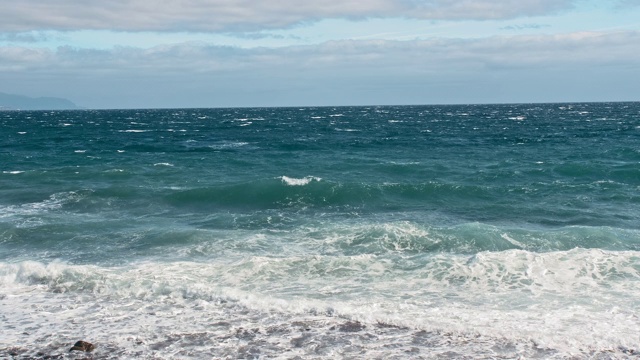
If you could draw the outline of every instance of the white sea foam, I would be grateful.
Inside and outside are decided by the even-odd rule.
[[[403,357],[405,342],[425,356],[441,350],[471,356],[499,349],[509,358],[528,357],[558,358],[583,357],[596,353],[624,356],[626,350],[640,343],[640,320],[635,312],[639,278],[640,253],[576,249],[571,251],[538,254],[517,250],[468,256],[441,254],[425,259],[420,267],[411,266],[411,262],[399,267],[387,258],[370,254],[349,256],[251,257],[205,262],[148,262],[119,267],[107,267],[30,262],[0,264],[0,311],[6,331],[0,339],[0,350],[20,344],[42,344],[49,353],[63,353],[78,337],[98,343],[97,356],[113,357],[134,355],[161,358],[202,356],[223,357],[259,343],[265,357],[285,352],[302,356],[327,357],[345,350],[343,342],[355,342],[363,356]],[[328,352],[314,353],[303,336]]]
[[[4,174],[21,174],[25,172],[26,171],[3,171]]]
[[[162,166],[173,167],[174,165],[175,164],[164,162],[162,163],[155,163],[154,166]]]
[[[59,209],[66,204],[79,201],[92,191],[86,190],[81,191],[75,191],[58,193],[51,195],[48,199],[38,202],[27,203],[19,205],[13,205],[0,208],[0,218],[13,216],[36,215]]]
[[[287,185],[292,186],[303,186],[308,184],[313,181],[321,181],[322,179],[318,177],[309,176],[302,178],[293,178],[285,176],[278,177]]]

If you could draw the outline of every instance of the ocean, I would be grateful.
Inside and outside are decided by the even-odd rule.
[[[87,355],[68,351],[78,339],[95,344],[92,358],[203,359],[632,359],[640,354],[640,103],[618,103],[194,109],[40,111],[0,111],[0,358],[45,358],[76,359]]]

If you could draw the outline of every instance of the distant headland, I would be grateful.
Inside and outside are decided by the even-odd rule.
[[[42,97],[34,98],[26,96],[12,94],[8,94],[0,92],[0,110],[62,110],[81,109],[78,106],[69,100],[61,98],[49,97]]]

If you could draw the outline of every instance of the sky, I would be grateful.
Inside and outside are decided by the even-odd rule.
[[[0,0],[0,92],[31,96],[63,97],[85,108],[153,108],[378,105],[618,101],[640,101],[640,0],[201,0]]]

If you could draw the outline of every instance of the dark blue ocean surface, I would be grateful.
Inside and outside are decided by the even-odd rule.
[[[640,281],[640,103],[584,103],[566,104],[142,110],[0,111],[0,312],[14,333],[0,338],[0,353],[33,354],[15,345],[44,340],[47,354],[59,354],[73,336],[93,337],[106,351],[99,356],[211,357],[307,357],[404,358],[409,351],[417,357],[517,357],[562,358],[608,354],[625,359],[640,350],[639,289]],[[76,336],[67,317],[94,308],[95,318]],[[299,327],[310,330],[302,338]]]

